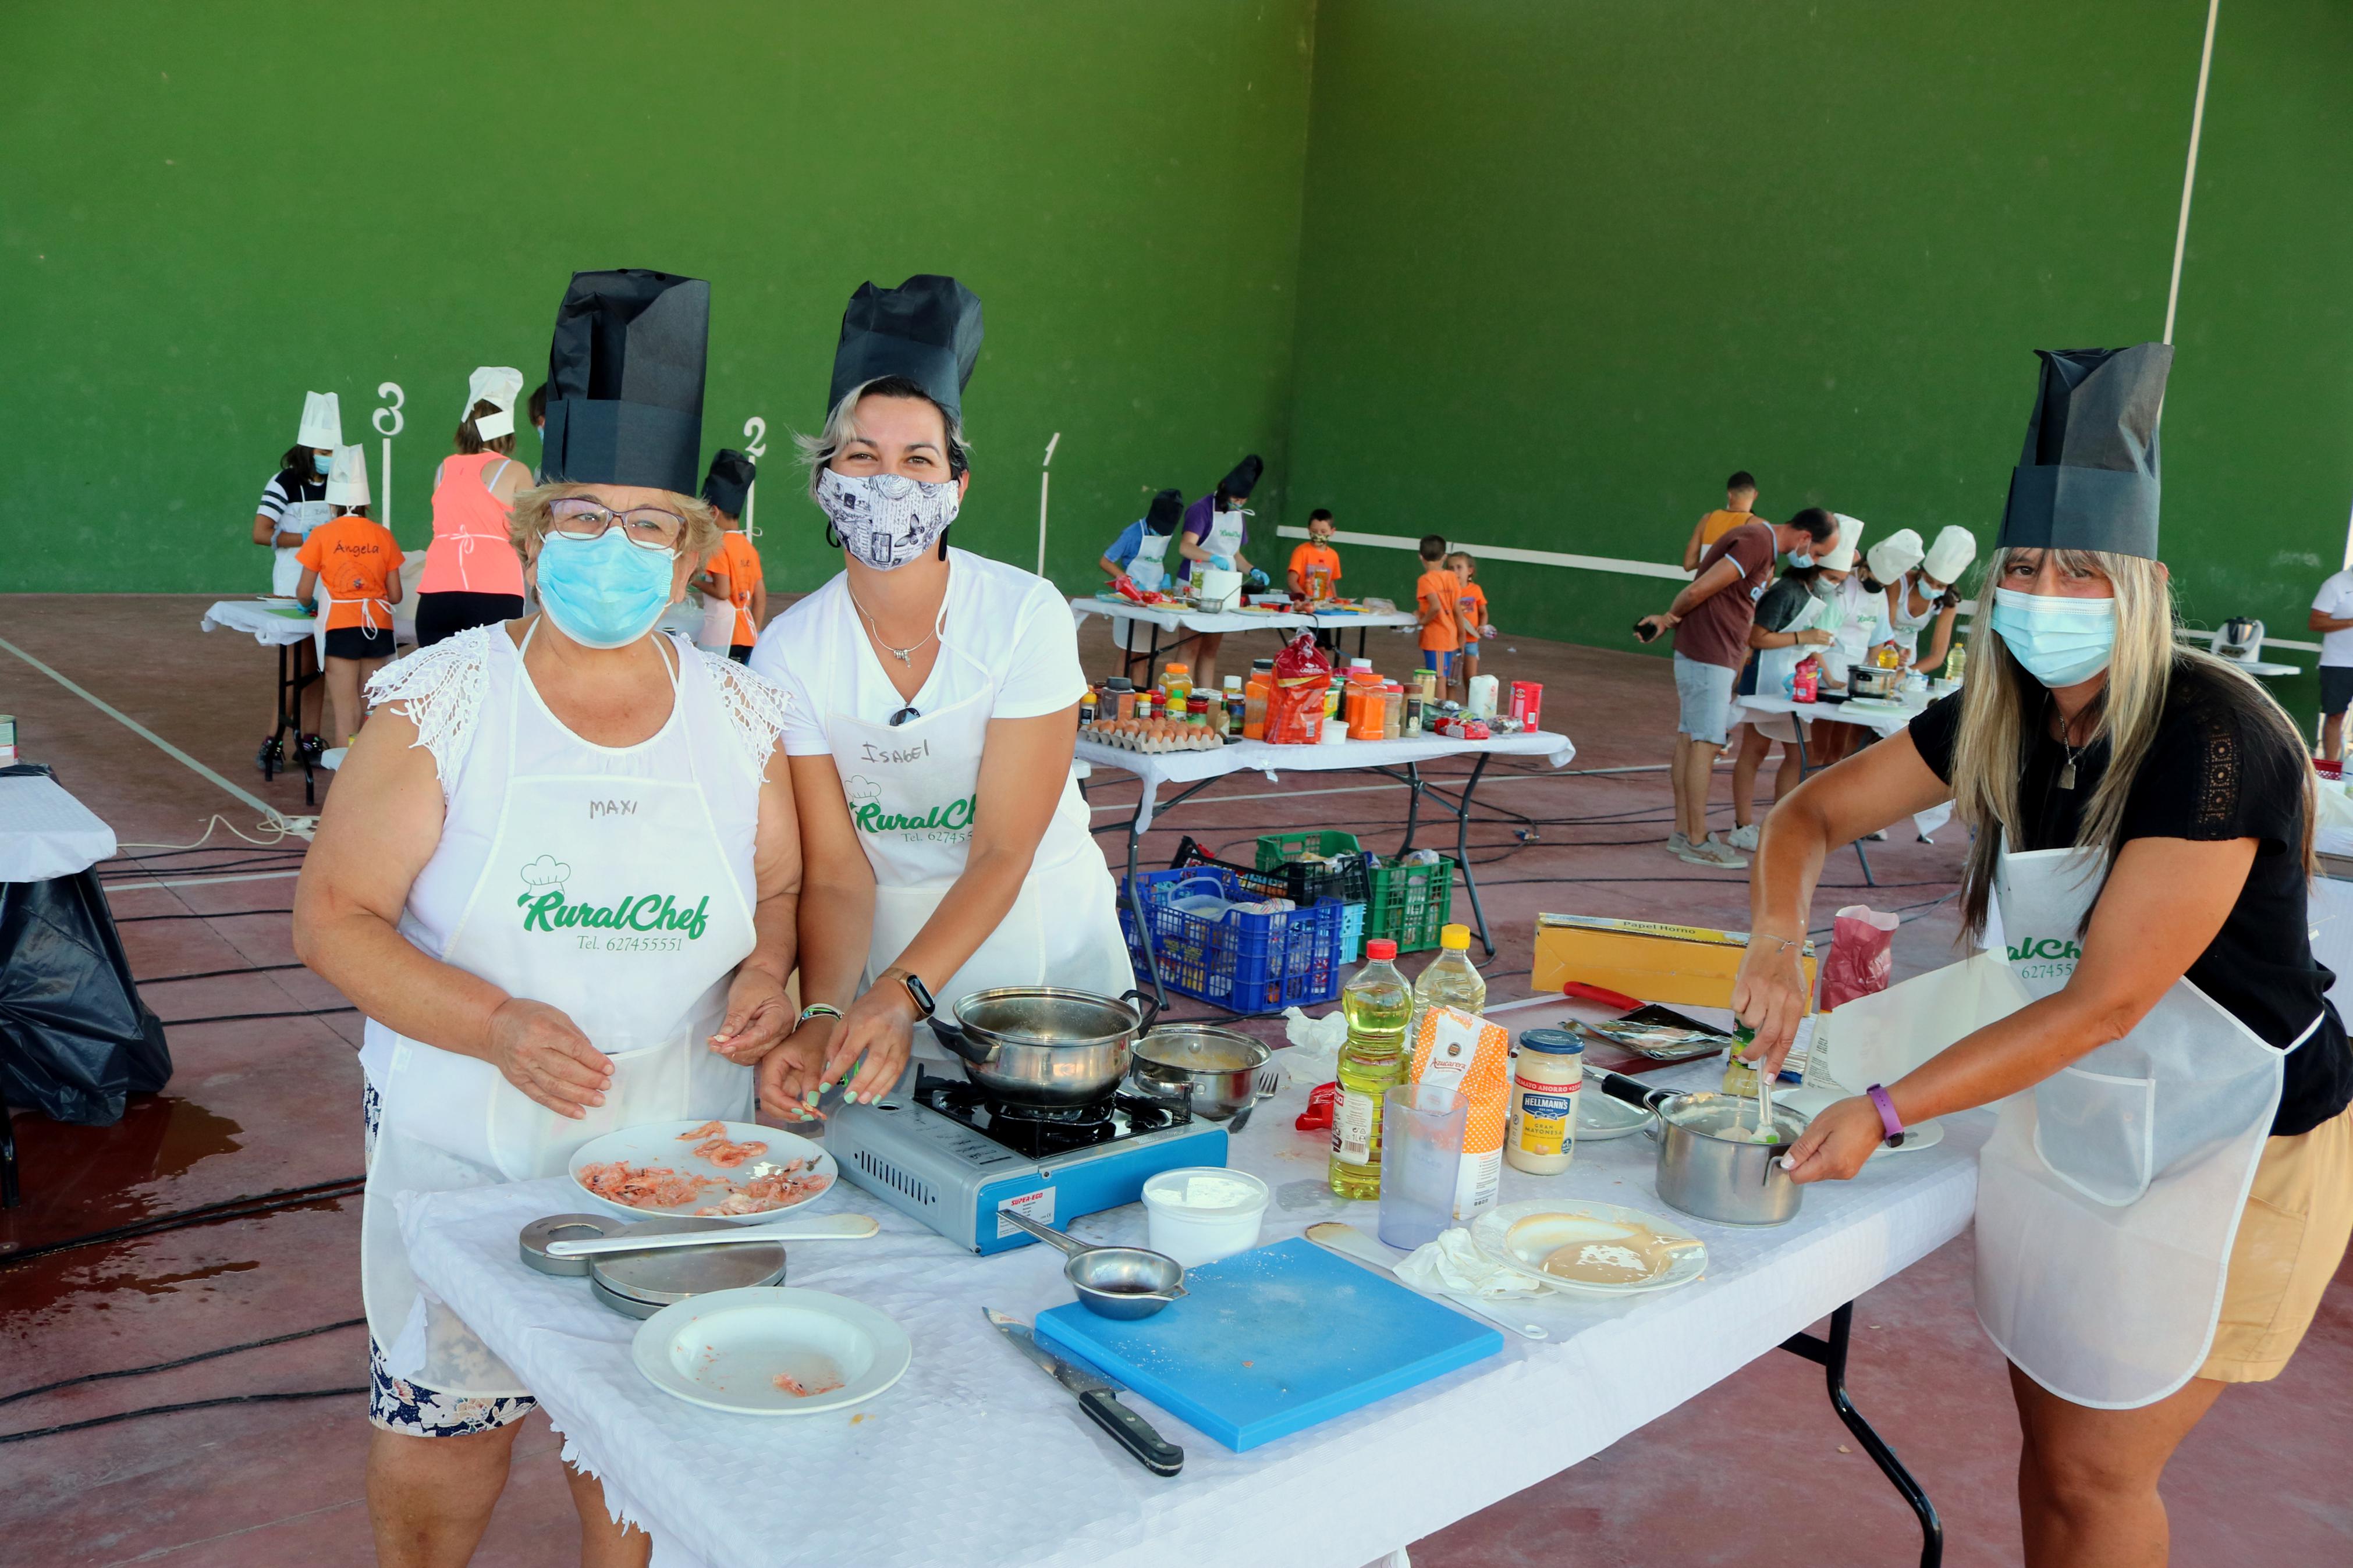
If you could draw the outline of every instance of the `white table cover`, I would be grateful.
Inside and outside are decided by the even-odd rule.
[[[266,646],[288,646],[313,639],[318,625],[314,615],[290,616],[281,614],[263,601],[248,599],[216,602],[205,612],[200,624],[204,631],[227,629],[248,633]]]
[[[1710,1246],[1709,1271],[1688,1288],[1595,1304],[1549,1295],[1525,1308],[1554,1337],[1533,1342],[1508,1332],[1496,1357],[1239,1456],[1134,1394],[1130,1402],[1187,1456],[1180,1478],[1155,1479],[1103,1436],[1060,1390],[983,1322],[984,1305],[1025,1318],[1070,1300],[1058,1254],[1038,1246],[981,1259],[843,1183],[813,1209],[875,1214],[883,1231],[873,1242],[795,1246],[786,1283],[843,1294],[892,1316],[913,1339],[913,1365],[896,1387],[861,1406],[797,1419],[729,1415],[681,1403],[646,1383],[629,1358],[636,1323],[593,1303],[586,1281],[543,1276],[518,1260],[515,1233],[532,1219],[587,1205],[564,1178],[435,1195],[405,1206],[402,1221],[417,1272],[538,1394],[573,1460],[602,1478],[614,1508],[649,1530],[662,1568],[858,1563],[863,1568],[1356,1568],[1573,1465],[1694,1395],[1957,1235],[1974,1212],[1977,1149],[1992,1125],[1987,1114],[1953,1117],[1936,1148],[1875,1158],[1855,1182],[1812,1186],[1790,1225],[1755,1231],[1681,1219]],[[1231,1157],[1274,1189],[1261,1240],[1272,1243],[1332,1217],[1374,1231],[1377,1205],[1337,1201],[1324,1184],[1327,1136],[1293,1129],[1308,1085],[1293,1084],[1262,1108]],[[1505,1169],[1503,1199],[1553,1195],[1621,1203],[1668,1214],[1654,1194],[1654,1144],[1641,1136],[1580,1145],[1569,1173],[1542,1179]],[[1141,1244],[1146,1233],[1140,1205],[1080,1219],[1084,1238]],[[1837,1436],[1834,1413],[1817,1396],[1788,1412],[1792,1431]],[[1707,1061],[1651,1075],[1652,1082],[1713,1087],[1722,1066]],[[1885,1484],[1868,1467],[1852,1473],[1858,1489]]]
[[[1082,597],[1071,600],[1074,621],[1082,625],[1088,615],[1099,615],[1117,620],[1142,620],[1167,629],[1215,634],[1265,629],[1278,630],[1309,626],[1315,621],[1312,616],[1286,611],[1255,610],[1223,612],[1208,612],[1179,605],[1145,606],[1124,600]]]
[[[50,777],[28,774],[0,778],[0,882],[32,882],[75,875],[117,854],[118,843],[114,831]]]
[[[1390,741],[1354,741],[1334,745],[1275,745],[1243,740],[1204,750],[1145,753],[1082,737],[1076,746],[1076,758],[1093,765],[1110,766],[1138,776],[1144,785],[1134,830],[1140,834],[1150,827],[1158,787],[1165,783],[1183,784],[1253,770],[1276,782],[1283,770],[1339,771],[1420,763],[1444,757],[1478,752],[1544,756],[1555,768],[1567,767],[1576,755],[1573,742],[1566,735],[1538,731],[1477,741],[1432,736]]]
[[[1794,715],[1804,721],[1818,718],[1836,722],[1859,723],[1873,730],[1882,740],[1904,730],[1928,704],[1926,700],[1906,704],[1906,711],[1899,715],[1883,713],[1844,715],[1841,704],[1798,703],[1788,699],[1750,696],[1736,698],[1729,722],[1736,726],[1753,716]],[[1952,821],[1955,808],[1947,801],[1914,816],[1916,834],[1924,841],[1931,840],[1934,833]]]

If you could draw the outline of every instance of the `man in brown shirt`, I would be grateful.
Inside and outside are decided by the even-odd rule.
[[[1835,542],[1838,530],[1834,517],[1823,508],[1808,508],[1782,525],[1755,520],[1731,529],[1703,554],[1694,581],[1680,592],[1665,614],[1643,617],[1636,632],[1647,643],[1664,628],[1675,631],[1673,663],[1681,710],[1672,769],[1676,822],[1666,847],[1691,863],[1740,869],[1748,862],[1707,830],[1706,813],[1714,760],[1726,741],[1733,689],[1745,659],[1757,602],[1769,584],[1774,555],[1786,551],[1800,565]]]

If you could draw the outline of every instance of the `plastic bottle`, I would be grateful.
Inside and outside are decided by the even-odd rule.
[[[1328,1181],[1334,1194],[1344,1198],[1377,1198],[1380,1192],[1382,1096],[1404,1079],[1407,1026],[1413,1010],[1413,994],[1395,966],[1396,942],[1384,938],[1366,942],[1367,963],[1345,985],[1339,1001],[1348,1024],[1347,1038],[1339,1055],[1337,1076],[1339,1093],[1335,1110]]]
[[[1414,984],[1414,1026],[1418,1030],[1420,1015],[1431,1006],[1448,1006],[1474,1015],[1482,1014],[1488,987],[1469,957],[1471,932],[1466,925],[1450,923],[1442,928],[1440,956],[1425,968]]]
[[[1943,668],[1943,678],[1957,686],[1964,680],[1967,647],[1957,641],[1950,648]]]
[[[1268,695],[1272,684],[1272,659],[1261,658],[1253,661],[1250,676],[1244,689],[1244,713],[1240,732],[1245,740],[1263,741]]]
[[[1099,693],[1091,684],[1081,702],[1078,720],[1082,729],[1091,727],[1096,722],[1099,713]]]
[[[1164,667],[1160,687],[1166,697],[1169,713],[1173,716],[1186,711],[1186,704],[1191,693],[1192,683],[1189,667],[1184,663],[1172,661]]]

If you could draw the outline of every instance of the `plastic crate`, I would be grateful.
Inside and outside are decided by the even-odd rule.
[[[1218,858],[1189,835],[1181,837],[1176,850],[1170,862],[1170,869],[1202,867],[1214,868],[1229,874],[1239,886],[1250,890],[1255,896],[1292,898],[1303,906],[1314,903],[1316,900],[1294,898],[1291,891],[1289,880],[1279,873],[1239,866]]]
[[[1373,866],[1368,872],[1369,894],[1364,936],[1367,939],[1388,938],[1395,940],[1401,953],[1440,947],[1441,928],[1449,922],[1455,860],[1441,856],[1434,864],[1384,863]]]
[[[1261,836],[1256,841],[1256,868],[1262,871],[1273,870],[1306,853],[1327,858],[1361,852],[1360,843],[1354,835],[1335,830],[1314,830]]]
[[[1205,893],[1246,902],[1269,896],[1256,876],[1212,865],[1143,873],[1133,880],[1150,928],[1159,975],[1168,990],[1240,1013],[1265,1013],[1335,1000],[1343,982],[1340,953],[1345,909],[1337,899],[1285,912],[1253,914],[1233,911],[1213,920],[1174,908],[1178,900]],[[1124,889],[1119,909],[1122,926],[1141,980],[1146,962],[1130,900]]]

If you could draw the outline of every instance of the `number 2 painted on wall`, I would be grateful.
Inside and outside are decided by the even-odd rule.
[[[743,432],[746,441],[745,454],[755,460],[765,456],[767,427],[765,419],[755,416],[746,420]]]
[[[390,398],[389,405],[377,408],[373,415],[374,427],[384,437],[392,437],[401,433],[406,420],[401,411],[405,405],[405,393],[397,384],[387,381],[378,387],[378,396]]]

